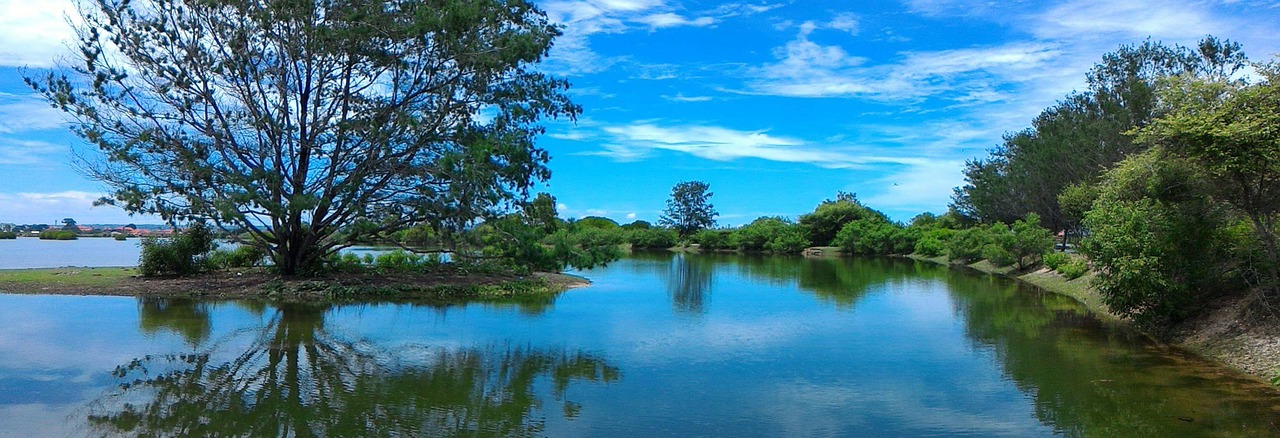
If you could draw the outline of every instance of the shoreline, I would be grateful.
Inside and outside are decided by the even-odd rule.
[[[0,270],[0,294],[28,295],[121,296],[160,298],[270,300],[285,302],[308,302],[322,300],[333,302],[376,301],[404,301],[448,304],[467,301],[494,301],[553,296],[566,290],[588,286],[592,283],[586,278],[567,274],[538,272],[524,277],[512,275],[466,275],[431,273],[341,274],[312,278],[279,276],[260,269],[244,269],[214,272],[188,277],[164,277],[142,278],[133,267],[53,268]]]
[[[956,268],[962,268],[1012,279],[1061,295],[1072,298],[1105,323],[1123,325],[1139,332],[1162,344],[1173,347],[1269,383],[1280,368],[1280,328],[1275,324],[1249,323],[1244,314],[1243,298],[1219,300],[1203,314],[1179,323],[1169,329],[1167,333],[1155,333],[1136,327],[1128,320],[1110,311],[1102,300],[1102,296],[1089,285],[1093,272],[1070,281],[1045,267],[1025,272],[1013,272],[1011,268],[997,268],[985,260],[969,264],[954,263],[944,256],[928,257],[917,255],[906,255],[901,257]]]

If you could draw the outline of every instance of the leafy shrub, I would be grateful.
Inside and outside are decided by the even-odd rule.
[[[1088,272],[1089,268],[1085,260],[1079,258],[1075,258],[1062,265],[1056,270],[1069,280],[1073,280],[1082,276]]]
[[[230,250],[216,250],[210,253],[207,258],[209,265],[214,269],[245,268],[259,266],[267,254],[262,248],[251,245],[242,245]]]
[[[672,247],[676,245],[678,237],[674,230],[658,228],[637,228],[630,231],[628,239],[630,244],[635,248],[648,248],[663,249]]]
[[[0,232],[0,239],[16,239],[17,237],[17,233],[13,232]]]
[[[802,252],[805,248],[809,246],[810,241],[804,237],[803,232],[797,227],[792,226],[782,230],[767,241],[765,245],[765,249],[770,252],[785,254],[793,254]]]
[[[195,223],[186,230],[170,239],[162,239],[151,237],[143,239],[139,267],[139,272],[144,276],[171,275],[190,275],[200,272],[206,265],[205,258],[214,248],[213,232],[203,223]]]
[[[412,272],[423,272],[439,266],[442,262],[438,254],[431,254],[427,255],[414,253],[402,250],[396,250],[380,254],[373,258],[370,268],[379,273]]]
[[[953,233],[946,243],[946,251],[948,256],[952,259],[959,262],[966,262],[975,261],[983,257],[984,250],[991,240],[989,229],[985,227],[975,227],[957,231]]]
[[[1065,253],[1054,251],[1050,251],[1042,254],[1041,259],[1042,263],[1051,270],[1058,271],[1060,267],[1071,261],[1071,256]]]
[[[804,236],[800,227],[784,218],[778,217],[761,217],[749,224],[733,231],[729,237],[728,242],[743,251],[763,251],[779,253],[798,253],[808,246],[809,242]]]
[[[984,246],[982,250],[982,256],[994,265],[998,267],[1003,267],[1013,265],[1018,262],[1015,255],[1006,249],[1003,245],[992,243]]]
[[[112,236],[114,240],[119,241],[125,241],[127,240],[127,236],[123,234],[115,234]]]
[[[841,196],[835,201],[825,201],[815,208],[813,212],[800,216],[799,223],[805,233],[805,237],[810,240],[813,244],[823,246],[828,245],[841,246],[835,240],[839,231],[849,223],[862,219],[877,218],[887,220],[883,214],[862,205],[852,196]]]
[[[836,246],[840,246],[844,251],[852,254],[875,255],[885,255],[894,253],[898,247],[897,240],[899,236],[899,227],[892,223],[877,217],[869,217],[850,222],[840,229],[833,242]]]
[[[1099,195],[1084,221],[1091,234],[1082,241],[1080,249],[1095,266],[1094,286],[1112,310],[1132,318],[1140,325],[1164,326],[1184,318],[1202,306],[1203,298],[1224,289],[1238,287],[1224,282],[1228,273],[1237,271],[1227,251],[1233,246],[1227,241],[1221,205],[1212,201],[1213,189],[1205,184],[1194,164],[1163,156],[1155,150],[1130,157],[1109,172],[1099,186]]]
[[[915,253],[930,257],[936,257],[947,253],[946,243],[956,231],[948,229],[931,229],[923,232],[916,241],[913,250]]]
[[[1001,242],[1005,250],[1012,256],[1017,269],[1022,269],[1035,264],[1040,256],[1054,247],[1054,234],[1040,225],[1040,217],[1034,213],[1030,213],[1023,219],[1015,221],[1011,229],[1011,233]]]
[[[691,241],[700,245],[700,249],[705,250],[716,250],[731,249],[736,246],[730,243],[731,231],[725,230],[714,230],[708,229],[700,231],[691,237]]]
[[[48,231],[48,230],[41,233],[39,239],[44,240],[77,240],[78,236],[75,232],[69,231]]]

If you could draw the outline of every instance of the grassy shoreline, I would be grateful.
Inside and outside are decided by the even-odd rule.
[[[323,300],[333,302],[366,301],[410,301],[434,303],[453,303],[465,301],[517,301],[525,297],[542,298],[555,295],[568,289],[590,285],[589,279],[565,274],[537,273],[529,276],[493,275],[401,274],[378,275],[370,274],[337,275],[319,278],[295,278],[278,276],[259,269],[246,269],[214,272],[190,277],[146,278],[138,276],[136,268],[66,268],[0,270],[0,293],[19,294],[125,296],[171,298],[260,299],[275,301],[296,302]]]

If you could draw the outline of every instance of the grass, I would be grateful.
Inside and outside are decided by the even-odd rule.
[[[85,268],[70,267],[66,268],[0,270],[0,290],[4,289],[4,284],[29,285],[47,285],[51,287],[98,287],[115,285],[126,279],[137,275],[136,268]]]

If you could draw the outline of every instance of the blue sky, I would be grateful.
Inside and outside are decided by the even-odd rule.
[[[960,0],[723,2],[660,0],[561,0],[537,2],[565,31],[542,69],[571,79],[573,96],[585,109],[576,123],[553,121],[539,144],[551,152],[552,179],[538,189],[556,195],[563,216],[605,215],[624,222],[636,219],[656,221],[674,183],[695,179],[710,182],[722,225],[740,225],[762,215],[798,216],[839,191],[855,192],[865,203],[903,221],[922,211],[943,212],[953,188],[961,183],[963,160],[984,155],[1006,132],[1024,129],[1036,114],[1071,91],[1083,88],[1085,71],[1105,53],[1149,38],[1171,44],[1190,45],[1207,34],[1239,41],[1253,60],[1265,60],[1280,52],[1280,1],[1242,0],[1198,1],[964,1]],[[35,74],[67,53],[69,2],[49,0],[0,1],[0,222],[47,223],[69,215],[85,223],[157,222],[155,218],[130,217],[118,209],[90,206],[105,188],[77,173],[70,163],[79,141],[67,132],[58,113],[36,98],[21,82],[22,67]]]

